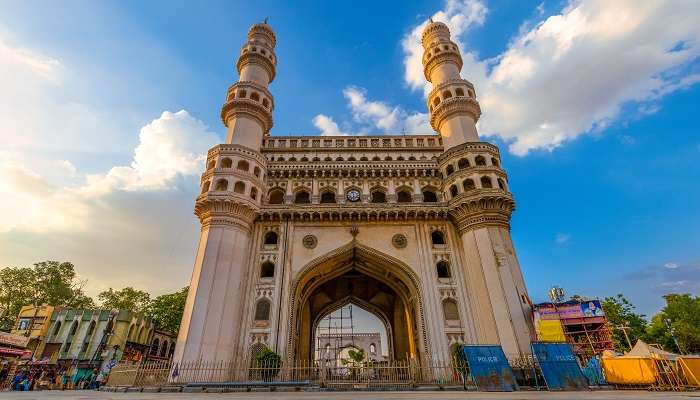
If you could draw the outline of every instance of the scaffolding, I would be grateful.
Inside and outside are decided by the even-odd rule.
[[[350,304],[339,309],[339,316],[334,316],[332,312],[326,316],[320,321],[316,332],[315,359],[316,364],[320,366],[339,366],[340,360],[340,352],[346,347],[350,346],[355,347],[355,331],[353,316],[353,305]]]

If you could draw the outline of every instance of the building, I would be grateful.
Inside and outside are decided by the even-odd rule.
[[[167,360],[171,359],[174,353],[176,340],[176,336],[169,332],[155,329],[151,340],[149,352],[147,356],[147,360]]]
[[[17,318],[15,327],[10,333],[23,336],[30,338],[27,345],[27,350],[31,351],[34,359],[40,360],[39,356],[43,354],[45,344],[49,327],[54,310],[54,307],[49,305],[36,306],[32,305],[28,305],[21,308]]]
[[[422,34],[424,73],[433,86],[426,103],[435,134],[399,136],[269,136],[273,124],[274,96],[268,85],[274,80],[277,68],[276,35],[266,22],[251,26],[236,65],[241,78],[228,89],[221,116],[227,131],[225,142],[209,150],[194,211],[201,223],[201,234],[174,360],[233,361],[242,367],[264,345],[281,354],[285,362],[313,362],[316,325],[325,315],[349,303],[373,313],[388,327],[388,359],[449,360],[451,343],[500,344],[510,358],[529,354],[533,331],[530,302],[510,234],[510,218],[515,206],[497,146],[480,140],[475,126],[481,112],[474,86],[460,75],[462,57],[445,24],[431,21]]]
[[[155,328],[151,319],[140,314],[125,310],[105,310],[61,309],[55,311],[52,316],[45,347],[41,358],[50,360],[50,364],[57,364],[60,369],[69,368],[75,369],[77,374],[89,372],[94,368],[101,368],[105,362],[117,362],[122,361],[139,362],[149,351],[151,341]]]
[[[614,343],[607,319],[598,299],[577,299],[573,300],[542,303],[533,305],[533,313],[538,341],[565,341],[571,344],[574,352],[582,360],[586,362],[595,354],[600,354],[606,350],[614,350]]]
[[[348,354],[350,350],[360,350],[364,351],[365,361],[380,362],[385,360],[382,354],[381,336],[377,331],[372,333],[346,333],[318,334],[316,339],[317,346],[316,365],[323,366],[331,366],[342,367],[350,358]]]

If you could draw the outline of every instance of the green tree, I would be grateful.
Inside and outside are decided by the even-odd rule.
[[[613,338],[616,351],[625,352],[630,350],[625,333],[626,333],[632,346],[639,339],[644,339],[647,327],[647,322],[644,315],[636,313],[635,306],[630,302],[620,293],[613,297],[606,297],[601,304],[613,332]]]
[[[648,339],[650,342],[657,343],[669,349],[683,353],[695,353],[700,352],[700,297],[687,294],[668,294],[663,297],[666,301],[666,306],[657,314],[652,319],[652,323],[648,331]]]
[[[126,287],[120,290],[115,290],[109,287],[109,290],[101,292],[98,296],[98,300],[100,301],[103,308],[116,309],[123,309],[135,312],[148,312],[151,301],[150,296],[147,292],[130,287]]]
[[[188,291],[188,287],[186,287],[174,293],[157,296],[150,304],[147,313],[151,317],[158,328],[170,332],[177,335],[183,314]]]
[[[85,295],[83,291],[85,281],[79,279],[73,264],[69,262],[45,261],[37,263],[32,267],[8,267],[0,270],[0,307],[4,310],[3,315],[0,319],[0,329],[9,330],[14,326],[16,318],[22,306],[48,304],[48,305],[79,308],[90,308],[95,307],[92,299]]]
[[[282,364],[282,359],[280,355],[266,346],[264,349],[257,354],[255,359],[256,363],[257,374],[256,378],[261,378],[264,380],[269,380],[275,376],[276,376],[280,369]]]

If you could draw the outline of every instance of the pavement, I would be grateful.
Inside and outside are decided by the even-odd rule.
[[[485,399],[510,399],[525,400],[536,399],[559,400],[579,399],[602,400],[622,399],[627,400],[645,399],[654,400],[676,399],[681,400],[687,399],[700,400],[700,392],[665,392],[631,391],[539,392],[523,392],[499,393],[454,391],[420,392],[409,391],[395,392],[317,392],[215,393],[124,393],[85,391],[41,391],[39,392],[0,392],[0,400],[9,399],[39,399],[114,400],[155,400],[174,399],[217,400],[221,399],[232,400],[254,399],[277,400],[323,400],[327,399],[344,400],[357,400],[384,399],[388,400],[425,399],[466,399],[470,400]]]

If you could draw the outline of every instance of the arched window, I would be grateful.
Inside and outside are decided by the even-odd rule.
[[[53,334],[53,336],[55,336],[59,334],[62,325],[61,321],[57,321],[54,327]]]
[[[244,90],[241,90],[237,92],[237,97],[240,98],[246,98],[247,94],[248,93]]]
[[[166,357],[168,351],[169,343],[168,341],[164,341],[162,346],[161,349],[160,356],[162,357]]]
[[[228,181],[225,179],[219,179],[216,184],[215,190],[218,191],[226,191],[228,187]]]
[[[485,166],[486,164],[486,159],[482,156],[480,155],[475,157],[475,164],[478,166]]]
[[[243,194],[245,191],[245,183],[241,181],[239,181],[235,183],[234,188],[234,192],[241,194]]]
[[[303,157],[299,160],[302,162],[307,162],[309,161],[307,157]]]
[[[255,188],[251,188],[250,194],[251,198],[255,200],[256,198],[257,200],[257,189]]]
[[[450,193],[452,197],[454,197],[458,195],[458,190],[457,186],[453,184],[450,188]]]
[[[386,203],[386,195],[383,191],[379,190],[375,190],[371,192],[371,200],[370,198],[371,203]]]
[[[464,96],[464,90],[461,88],[457,88],[456,91],[456,96]]]
[[[433,106],[438,106],[440,103],[440,99],[439,97],[435,97],[435,99],[433,101]]]
[[[348,161],[356,161],[356,158],[351,156],[351,157],[348,158]]]
[[[266,299],[262,299],[257,302],[255,311],[255,315],[254,317],[255,321],[268,321],[270,312],[270,302]]]
[[[463,187],[465,191],[468,191],[473,190],[476,188],[475,183],[472,179],[465,179],[463,182]]]
[[[376,354],[376,345],[373,343],[371,343],[369,347],[369,350],[370,354]]]
[[[402,190],[397,193],[397,202],[402,203],[411,203],[412,201],[412,196],[410,192],[406,190]]]
[[[143,333],[144,331],[144,327],[142,326],[139,330],[137,336],[136,336],[134,341],[137,342],[141,342],[142,340]]]
[[[258,177],[260,177],[260,168],[256,166],[253,171],[255,176]]]
[[[205,192],[209,191],[210,186],[211,182],[209,181],[205,181],[202,187],[201,193],[205,193]]]
[[[437,263],[436,267],[438,278],[450,278],[451,276],[450,268],[449,264],[445,261],[444,260]]]
[[[332,158],[330,157],[326,157],[325,156],[324,161],[328,161],[326,162],[331,161],[332,161]]]
[[[213,169],[215,166],[215,161],[213,160],[208,164],[207,169],[210,170],[208,169]]]
[[[397,156],[397,161],[404,161],[404,157],[403,156],[399,156],[398,158]]]
[[[338,157],[337,156],[336,161],[344,161],[343,157]]]
[[[297,161],[296,157],[290,157],[289,160],[291,162],[295,162]]]
[[[270,261],[266,261],[261,265],[260,276],[262,278],[270,278],[274,277],[275,269],[275,265],[271,262]]]
[[[268,203],[271,204],[282,204],[284,201],[284,192],[280,189],[273,189],[273,190],[269,192],[268,199]]]
[[[321,160],[320,159],[319,157],[315,157],[311,160],[316,162]]]
[[[381,161],[380,157],[378,156],[374,156],[372,159],[372,161]]]
[[[96,323],[95,321],[91,321],[85,336],[87,341],[91,337],[95,329]]]
[[[264,240],[264,244],[267,245],[277,245],[278,241],[278,234],[274,231],[268,231],[265,235]]]
[[[454,299],[447,299],[443,301],[443,308],[444,316],[446,320],[460,320],[459,313],[457,304]]]
[[[310,194],[305,191],[301,191],[296,194],[294,201],[295,204],[309,204],[310,202]]]
[[[491,188],[493,187],[491,178],[488,176],[485,176],[481,177],[481,186],[484,188]]]
[[[360,161],[368,161],[368,158],[366,157],[362,157],[361,156]]]
[[[269,108],[269,101],[265,98],[263,98],[262,103],[264,107]]]
[[[492,165],[498,167],[499,165],[499,160],[494,157],[492,157],[491,160]]]
[[[444,233],[438,230],[436,230],[431,233],[431,240],[433,245],[444,245],[445,243]]]
[[[282,158],[281,156],[277,158],[277,161],[284,161],[285,160],[283,156]]]
[[[392,157],[388,156],[387,156],[383,159],[386,161],[392,161]]]
[[[452,93],[448,90],[449,91],[445,91],[442,93],[443,97],[443,98],[447,99],[452,97]]]
[[[437,202],[437,196],[435,192],[431,190],[424,190],[423,193],[423,202]]]
[[[157,338],[155,338],[152,343],[151,346],[151,354],[157,356],[159,351],[160,343],[159,339]]]
[[[321,194],[321,197],[320,202],[323,203],[336,203],[336,197],[335,193],[330,191],[326,191]]]
[[[255,101],[259,101],[260,99],[260,97],[258,93],[257,92],[253,92],[250,97],[251,99]]]
[[[416,157],[412,156],[411,156],[407,159],[410,161],[416,161]]]
[[[465,158],[461,158],[458,162],[458,168],[461,169],[467,168],[470,165],[468,159]]]
[[[223,158],[220,163],[221,168],[231,168],[232,166],[232,160],[229,158]]]
[[[135,326],[136,325],[132,324],[129,329],[127,337],[127,340],[132,341],[133,341],[134,332],[135,328]]]
[[[328,342],[325,347],[325,352],[326,354],[330,354],[331,346]]]
[[[454,174],[454,167],[452,165],[448,165],[446,169],[446,173],[448,176],[452,174],[453,172]]]
[[[246,171],[246,173],[249,169],[249,164],[247,161],[243,160],[242,160],[237,163],[237,169],[239,170]]]
[[[498,186],[500,189],[505,190],[505,182],[500,178],[497,179]]]

